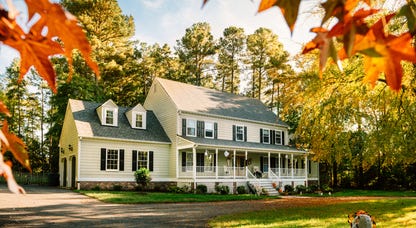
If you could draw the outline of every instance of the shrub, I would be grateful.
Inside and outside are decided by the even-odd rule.
[[[112,190],[115,191],[121,191],[122,190],[122,186],[120,185],[113,185]]]
[[[284,192],[291,193],[294,191],[294,187],[293,189],[292,185],[285,185],[284,188]]]
[[[224,185],[217,185],[215,188],[216,192],[222,195],[224,195],[229,194],[230,190],[228,186]]]
[[[298,194],[303,193],[307,192],[306,191],[306,187],[303,185],[297,185],[295,189],[296,189],[296,191]]]
[[[140,185],[142,190],[150,183],[151,179],[149,170],[146,168],[140,168],[139,170],[135,171],[134,175],[135,177],[136,183]]]
[[[332,192],[333,190],[329,185],[325,184],[321,186],[322,191],[325,192]]]
[[[311,193],[316,193],[314,192],[318,191],[319,187],[316,185],[311,185],[306,188],[306,192]]]
[[[190,189],[188,185],[184,185],[183,187],[173,186],[169,186],[167,189],[168,192],[175,193],[189,193],[189,189]]]
[[[245,186],[238,186],[236,190],[237,192],[237,194],[246,194],[247,192]]]
[[[96,191],[100,191],[101,189],[99,185],[97,185],[92,188],[91,189],[91,190]]]
[[[207,193],[207,186],[205,185],[197,185],[196,188],[196,193],[200,194],[204,194]]]

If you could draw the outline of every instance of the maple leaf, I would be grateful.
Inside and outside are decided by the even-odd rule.
[[[1,101],[0,102],[0,113],[3,113],[6,114],[9,118],[11,115],[6,105]]]
[[[370,6],[372,0],[329,0],[322,4],[322,6],[324,9],[325,13],[323,17],[321,25],[322,24],[323,24],[329,19],[332,17],[335,17],[342,21],[345,15],[349,14],[349,13],[355,9],[360,2],[363,2]]]
[[[76,18],[68,12],[66,12],[58,3],[50,3],[49,0],[24,0],[28,6],[29,18],[30,21],[37,12],[40,16],[39,22],[38,20],[29,32],[35,36],[40,36],[46,27],[47,31],[46,37],[51,40],[56,37],[63,41],[65,53],[70,67],[70,73],[69,80],[72,72],[72,53],[74,49],[79,50],[88,65],[99,78],[99,71],[98,66],[90,57],[92,51],[88,41],[84,32],[77,22]]]
[[[293,32],[294,26],[297,19],[300,4],[301,0],[262,0],[259,5],[258,9],[258,13],[259,13],[268,9],[274,6],[275,6],[279,7],[288,25],[291,32]]]
[[[392,90],[397,91],[401,90],[401,85],[403,74],[403,70],[401,65],[401,61],[408,61],[416,64],[416,54],[415,49],[412,43],[413,38],[410,33],[405,33],[399,36],[385,33],[384,26],[394,15],[393,13],[382,18],[373,25],[370,28],[367,34],[355,43],[353,48],[353,52],[359,52],[365,54],[364,63],[366,73],[365,80],[374,86],[379,77],[380,73],[385,73],[386,82]]]
[[[20,186],[19,186],[15,180],[11,169],[11,165],[8,161],[4,162],[3,159],[3,155],[4,154],[0,153],[0,176],[2,176],[6,179],[8,187],[10,191],[16,194],[25,194],[25,190]]]
[[[17,136],[9,132],[8,128],[8,124],[6,120],[4,120],[3,123],[2,132],[5,137],[6,138],[8,143],[6,143],[2,140],[3,141],[1,149],[2,154],[9,150],[20,164],[31,172],[31,170],[28,153],[25,143]]]
[[[352,15],[348,14],[344,15],[343,21],[342,19],[335,25],[331,29],[328,34],[329,37],[333,37],[342,36],[343,47],[346,55],[344,56],[348,57],[351,56],[353,45],[355,41],[356,37],[363,36],[368,32],[369,28],[365,22],[364,19],[369,16],[379,11],[378,10],[372,9],[368,10],[360,9]]]
[[[313,32],[317,33],[316,37],[311,41],[306,44],[301,54],[305,54],[315,49],[319,49],[320,51],[319,67],[320,77],[322,77],[322,72],[325,67],[327,61],[330,56],[336,63],[337,63],[339,68],[342,69],[341,66],[340,62],[338,58],[336,49],[334,43],[333,38],[328,36],[328,32],[329,31],[324,28],[321,27],[311,28],[311,32]]]

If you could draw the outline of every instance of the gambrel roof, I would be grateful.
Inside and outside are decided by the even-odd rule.
[[[287,124],[277,119],[277,116],[264,105],[260,100],[238,95],[207,88],[192,85],[160,78],[154,78],[163,88],[175,104],[178,110],[187,112],[205,114],[233,118],[276,124],[283,126],[287,126]]]
[[[94,102],[85,101],[70,99],[69,103],[75,123],[78,134],[78,136],[85,137],[99,137],[117,139],[144,141],[153,142],[170,143],[170,141],[158,120],[152,111],[147,111],[146,119],[147,125],[147,129],[138,129],[132,128],[125,114],[131,108],[122,107],[118,107],[118,126],[110,126],[102,125],[97,114],[96,109],[102,104]]]

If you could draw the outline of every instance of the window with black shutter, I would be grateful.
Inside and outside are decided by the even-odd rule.
[[[106,170],[106,148],[101,148],[101,159],[100,166],[100,170]]]
[[[124,171],[124,151],[125,150],[121,149],[119,151],[119,171]]]
[[[149,151],[149,171],[154,171],[154,153],[153,151]]]
[[[132,153],[132,171],[136,171],[137,169],[137,150],[133,150]]]

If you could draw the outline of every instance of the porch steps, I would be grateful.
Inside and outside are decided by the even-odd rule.
[[[257,181],[249,181],[249,183],[255,186],[258,185],[265,191],[267,195],[274,196],[280,195],[279,194],[279,193],[274,187],[273,189],[272,182],[274,181],[267,179],[257,179]]]

